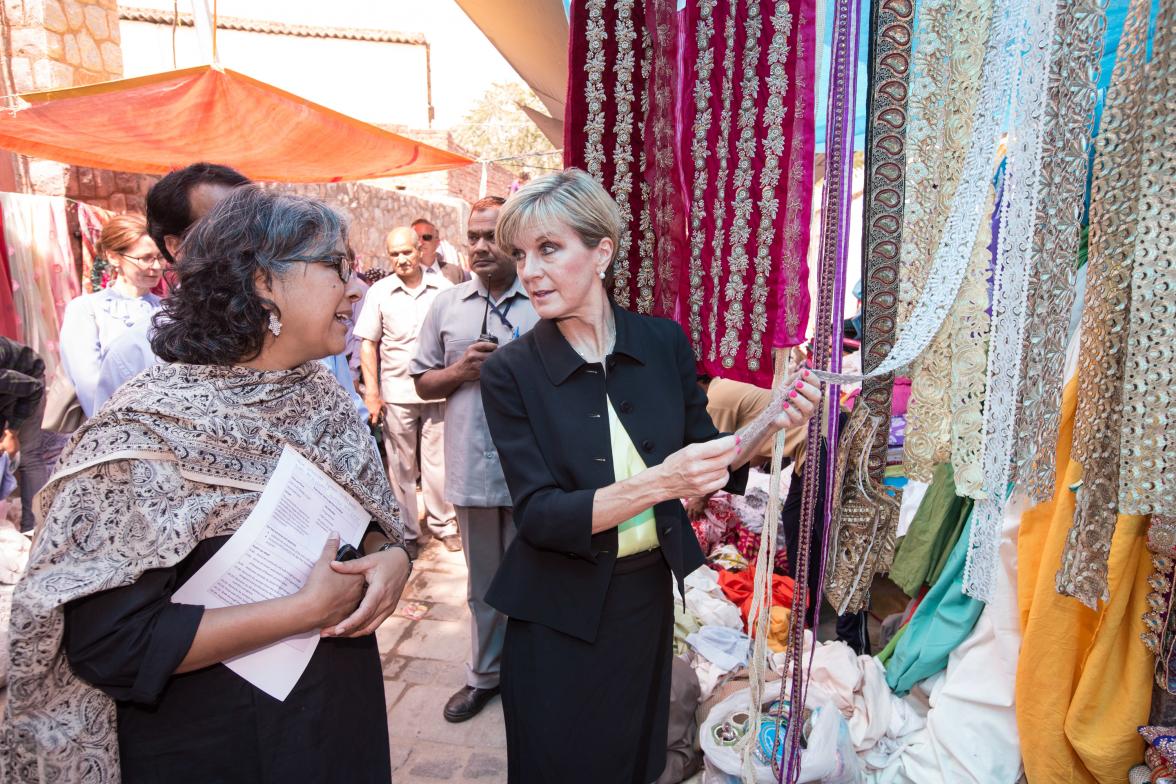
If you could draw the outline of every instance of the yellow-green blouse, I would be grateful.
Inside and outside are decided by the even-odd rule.
[[[612,455],[613,459],[615,480],[620,481],[630,478],[647,468],[645,464],[612,406],[611,401],[607,401]],[[653,509],[649,508],[622,523],[618,527],[619,548],[617,557],[623,557],[647,551],[659,546]]]

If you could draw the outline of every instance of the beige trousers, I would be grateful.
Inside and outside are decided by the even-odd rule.
[[[442,401],[417,404],[385,404],[383,432],[388,461],[388,471],[393,491],[400,506],[406,539],[415,542],[421,535],[416,489],[418,454],[426,525],[433,536],[439,538],[457,534],[455,508],[444,499],[444,417],[445,405]]]

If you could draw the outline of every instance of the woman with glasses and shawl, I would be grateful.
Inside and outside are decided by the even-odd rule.
[[[235,191],[192,229],[180,254],[178,288],[166,302],[151,344],[163,361],[124,385],[101,411],[76,432],[39,501],[43,518],[26,572],[13,597],[8,705],[0,743],[0,780],[7,782],[387,782],[390,776],[385,703],[375,629],[393,610],[410,571],[397,507],[372,443],[343,389],[316,359],[341,351],[357,290],[346,261],[347,231],[340,217],[318,201],[272,194],[248,185]],[[334,563],[338,538],[329,538],[303,589],[283,598],[219,609],[173,603],[170,596],[237,531],[253,507],[287,444],[310,460],[353,496],[374,519],[363,540],[364,557]],[[287,700],[275,700],[229,670],[221,662],[309,630],[321,630],[322,641]]]

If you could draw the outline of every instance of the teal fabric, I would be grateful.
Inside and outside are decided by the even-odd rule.
[[[967,522],[953,549],[939,578],[931,587],[911,619],[886,668],[886,679],[892,690],[899,695],[907,693],[917,683],[945,669],[950,653],[969,636],[983,608],[983,604],[963,593],[963,576],[972,522],[970,514]]]

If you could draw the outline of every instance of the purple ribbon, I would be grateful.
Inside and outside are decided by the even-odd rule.
[[[824,187],[817,315],[813,344],[814,366],[834,372],[841,371],[845,278],[850,242],[854,129],[860,0],[836,0],[826,134],[825,183]],[[815,495],[819,490],[820,452],[820,417],[812,418],[808,432],[808,457],[805,462],[804,481],[791,631],[785,669],[791,664],[788,725],[785,740],[785,764],[778,769],[778,781],[793,784],[799,777],[804,704],[807,691],[807,678],[813,662],[811,653],[807,669],[803,662],[803,637],[812,531],[815,520]],[[819,622],[832,509],[839,429],[839,384],[829,384],[825,391],[827,457],[823,498],[823,532],[818,589],[814,614],[814,639]],[[781,680],[781,700],[789,678]]]

